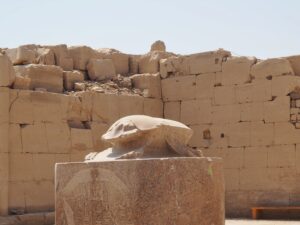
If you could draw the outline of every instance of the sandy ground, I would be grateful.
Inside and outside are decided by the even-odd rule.
[[[227,219],[225,225],[300,225],[300,221],[282,221],[264,220],[245,220],[231,219]]]

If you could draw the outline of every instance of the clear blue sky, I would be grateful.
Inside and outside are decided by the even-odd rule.
[[[127,53],[143,53],[147,52],[152,42],[159,39],[165,41],[168,50],[181,54],[198,52],[222,48],[229,50],[238,55],[246,55],[264,58],[300,54],[300,0],[294,0],[151,0],[35,0],[0,0],[0,47],[13,47],[23,44],[31,43],[42,44],[54,44],[65,43],[69,45],[88,45],[95,48],[106,47],[115,48]]]

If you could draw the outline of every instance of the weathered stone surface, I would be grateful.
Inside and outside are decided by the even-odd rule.
[[[166,78],[169,76],[187,75],[189,74],[189,70],[187,57],[183,56],[173,56],[168,58],[160,60],[160,73],[162,78]]]
[[[159,71],[159,62],[161,59],[165,59],[175,54],[159,51],[154,51],[152,52],[151,52],[142,56],[141,57],[139,61],[139,73],[158,73]]]
[[[112,60],[110,59],[90,59],[87,65],[88,75],[91,80],[103,80],[111,78],[116,75],[116,73],[114,65]]]
[[[6,50],[6,53],[14,65],[20,65],[25,64],[36,63],[36,58],[37,54],[34,50],[35,46],[33,45],[25,45],[17,48],[9,49]]]
[[[129,56],[115,49],[104,48],[102,49],[98,49],[97,51],[102,58],[103,56],[103,59],[111,59],[113,63],[117,74],[120,74],[125,75],[129,73]]]
[[[222,165],[221,159],[217,158],[162,158],[158,159],[130,160],[87,163],[56,164],[56,225],[70,224],[77,225],[96,223],[109,225],[114,224],[125,225],[129,224],[140,225],[174,224],[179,225],[213,225],[224,225],[224,189]]]
[[[75,46],[68,48],[68,50],[69,53],[71,58],[73,59],[74,69],[81,70],[85,70],[87,69],[87,65],[90,59],[95,58],[103,58],[99,56],[99,53],[93,49],[89,47],[85,46]]]
[[[49,46],[43,46],[46,48],[50,49],[54,52],[55,64],[56,65],[62,67],[64,71],[69,71],[73,69],[73,60],[70,55],[68,50],[67,45],[63,44],[59,45]]]
[[[143,91],[143,95],[144,97],[157,98],[161,98],[161,83],[159,74],[138,74],[133,76],[132,77],[133,87],[140,89]]]
[[[151,45],[151,47],[150,51],[161,51],[165,52],[166,51],[166,47],[164,42],[160,40],[156,41]]]
[[[74,90],[74,85],[76,82],[80,82],[84,81],[84,74],[80,71],[64,71],[63,74],[64,88],[69,91]]]
[[[8,86],[12,85],[15,79],[15,73],[12,64],[10,60],[7,56],[0,53],[0,86]]]

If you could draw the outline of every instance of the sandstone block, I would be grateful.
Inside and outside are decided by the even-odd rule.
[[[299,162],[300,158],[300,147],[298,143],[296,146],[296,157],[295,158],[296,162]],[[300,173],[300,164],[298,163],[296,163],[296,172],[299,173]]]
[[[272,58],[274,59],[270,59],[259,61],[254,65],[251,68],[251,75],[257,79],[265,79],[265,78],[278,76],[285,75],[294,75],[294,72],[288,60],[283,58]]]
[[[189,146],[194,147],[204,148],[205,147],[209,147],[214,137],[211,135],[213,135],[210,130],[210,128],[211,126],[207,124],[202,124],[200,125],[191,125],[190,127],[193,131],[193,135],[190,140],[189,142]],[[206,155],[204,156],[208,157],[210,156]]]
[[[130,55],[129,58],[129,73],[132,74],[138,74],[139,72],[139,64],[140,56],[138,55]]]
[[[269,174],[267,168],[244,168],[240,170],[240,190],[256,191],[261,190],[272,190],[276,189],[276,186],[274,186],[274,182],[269,176]]]
[[[63,73],[63,77],[64,89],[70,91],[74,90],[74,84],[77,82],[83,82],[84,80],[84,74],[82,72],[78,71],[64,71]]]
[[[234,123],[238,123],[241,119],[241,106],[240,104],[236,104],[234,105],[215,106],[212,107],[212,120],[213,124],[219,124]]]
[[[68,47],[68,51],[70,56],[73,60],[73,63],[74,69],[79,70],[87,70],[87,65],[90,59],[100,59],[102,58],[98,52],[91,48],[86,46],[73,46],[69,48]]]
[[[9,179],[10,174],[9,169],[9,153],[7,152],[5,153],[0,153],[0,161],[1,165],[0,174],[0,183],[6,183]]]
[[[10,148],[9,150],[9,132],[8,134],[9,127],[9,123],[7,122],[0,124],[0,152],[5,153],[9,152]]]
[[[227,169],[238,169],[243,168],[244,164],[244,148],[225,148],[224,150],[223,148],[223,152],[224,168]]]
[[[299,129],[295,129],[294,125],[289,122],[280,122],[274,124],[274,134],[275,144],[293,144],[300,143],[299,136],[300,138],[300,131]]]
[[[166,47],[164,42],[160,40],[156,41],[151,45],[151,47],[150,51],[161,51],[165,52],[166,51]]]
[[[268,152],[268,147],[246,147],[244,150],[244,167],[247,168],[267,168]]]
[[[39,153],[48,152],[47,138],[46,133],[46,128],[44,123],[35,123],[32,125],[25,125],[21,126],[22,143],[23,147],[23,152],[26,153]]]
[[[144,97],[157,98],[161,98],[161,80],[159,74],[139,74],[131,77],[134,89],[135,88],[137,88],[142,90],[143,91],[143,95]]]
[[[252,102],[253,100],[253,84],[245,84],[241,85],[237,85],[235,90],[236,92],[236,99],[237,103],[243,103]]]
[[[188,62],[190,74],[197,74],[214,72],[218,72],[222,70],[222,62],[223,58],[230,56],[230,52],[220,49],[220,50],[208,52],[193,54],[188,56]]]
[[[25,211],[25,197],[24,182],[22,181],[12,181],[8,183],[10,184],[9,185],[8,200],[8,209],[10,212],[15,210],[24,211]]]
[[[181,104],[180,117],[180,121],[188,125],[202,124],[203,123],[208,124],[212,122],[212,104],[210,99],[206,100],[206,99],[202,100],[194,100],[182,101]]]
[[[228,57],[225,62],[222,63],[222,83],[223,85],[227,85],[244,84],[250,81],[250,71],[251,67],[256,61],[256,59],[252,57]]]
[[[99,122],[92,122],[91,124],[91,128],[93,143],[93,151],[102,151],[110,146],[109,145],[109,144],[105,142],[101,139],[101,136],[107,131],[109,127],[107,124]]]
[[[100,53],[100,57],[101,56],[105,59],[111,59],[113,63],[115,70],[117,74],[127,75],[129,72],[129,55],[123,53],[115,49],[98,49],[97,52]]]
[[[265,123],[261,121],[257,121],[259,122],[251,122],[251,146],[268,146],[273,144],[274,142],[274,124],[272,123]]]
[[[224,195],[224,189],[222,168],[220,159],[212,158],[210,161],[205,158],[181,158],[177,159],[168,158],[164,159],[136,160],[109,162],[58,164],[56,167],[56,224],[61,225],[66,223],[69,217],[73,219],[75,225],[80,224],[84,221],[91,219],[99,223],[137,224],[142,225],[151,223],[156,224],[165,224],[172,223],[180,225],[184,225],[188,224],[193,225],[199,224],[208,225],[213,224],[224,225],[224,207],[223,203]],[[94,190],[103,190],[102,192],[97,191],[98,195],[96,196],[87,193],[85,187],[89,187],[92,185]],[[91,203],[91,199],[105,199],[96,205]],[[100,213],[93,215],[86,213],[92,211]],[[180,192],[179,190],[175,184],[180,184]],[[93,182],[95,178],[101,182]],[[66,205],[70,211],[66,211]],[[205,181],[203,182],[196,182],[199,180]],[[74,211],[74,215],[69,213]],[[152,193],[156,193],[155,197]]]
[[[115,66],[114,68],[113,61],[110,59],[90,59],[87,65],[88,75],[91,80],[102,80],[109,79],[116,75]]]
[[[150,116],[154,117],[158,117],[163,118],[163,103],[161,99],[157,99],[145,98],[144,101],[144,114]]]
[[[164,118],[173,120],[178,121],[180,120],[180,116],[181,102],[179,101],[175,101],[173,102],[164,102]]]
[[[224,171],[225,187],[227,191],[238,190],[239,190],[239,184],[240,180],[239,173],[239,169],[226,169],[225,167]]]
[[[0,123],[7,122],[9,122],[9,118],[10,104],[10,92],[9,88],[1,88],[0,86]]]
[[[196,98],[198,99],[202,99],[213,98],[214,94],[215,77],[215,73],[208,73],[206,74],[202,74],[197,76],[196,79]]]
[[[71,145],[72,151],[92,151],[93,147],[93,143],[92,132],[90,129],[81,129],[71,128]]]
[[[295,157],[296,159],[296,150],[295,145],[275,145],[277,146],[272,146],[269,148],[268,149],[268,167],[276,167],[280,168],[285,167],[294,167],[296,164]]]
[[[33,174],[34,180],[38,181],[42,180],[46,180],[53,181],[54,179],[54,172],[55,158],[55,154],[49,154],[45,153],[47,154],[32,154],[32,160],[33,158],[32,164],[33,162],[33,168],[35,168],[37,169],[34,169]]]
[[[45,123],[46,135],[48,145],[48,149],[50,153],[66,153],[70,152],[71,146],[70,133],[70,129],[67,123],[65,122],[61,122],[59,123]]]
[[[240,120],[243,121],[263,121],[264,117],[264,113],[263,102],[253,102],[251,103],[245,103],[240,105],[240,109],[241,111],[240,116],[241,116]]]
[[[12,64],[10,60],[7,56],[8,55],[2,55],[0,52],[0,86],[5,87],[11,86],[15,80],[15,73]]]
[[[19,124],[9,124],[9,151],[15,153],[15,152],[19,152],[19,153],[23,151],[22,146],[21,133],[21,129]]]
[[[19,46],[21,47],[10,49],[8,49],[5,51],[8,56],[14,65],[18,65],[36,63],[36,59],[37,53],[29,46]]]
[[[228,126],[229,132],[228,134],[229,146],[234,147],[241,147],[250,146],[250,123],[248,122],[239,122],[241,123],[229,124]]]
[[[210,135],[211,133],[211,138],[209,142],[209,147],[216,148],[225,148],[229,146],[229,137],[230,133],[229,126],[225,124],[213,124],[209,129]]]
[[[214,87],[214,104],[217,105],[224,105],[235,104],[236,100],[235,86],[216,86],[218,87]]]
[[[117,96],[118,108],[118,116],[119,118],[130,115],[136,115],[143,114],[144,112],[144,101],[143,97],[139,96],[121,95],[119,96]]]
[[[54,52],[50,49],[46,48],[37,48],[36,50],[37,58],[36,56],[36,61],[38,64],[51,65],[55,65],[55,56]]]
[[[295,56],[291,56],[287,57],[287,59],[290,63],[293,70],[295,74],[295,75],[300,76],[300,55],[293,55]]]
[[[286,97],[277,97],[275,100],[267,102],[264,103],[264,118],[266,122],[282,122],[289,121],[290,119],[290,97],[288,96],[284,96]]]
[[[31,64],[26,67],[26,77],[30,78],[31,80],[31,86],[30,84],[31,89],[40,88],[45,88],[47,91],[52,92],[61,93],[63,90],[63,71],[60,67],[48,65],[39,65]]]
[[[31,79],[27,77],[17,76],[16,75],[15,80],[13,85],[13,89],[28,90],[30,89]]]
[[[53,51],[54,53],[55,59],[55,63],[56,65],[61,67],[62,69],[66,71],[70,71],[73,70],[73,59],[70,55],[68,50],[67,45],[63,44],[59,45],[51,46],[44,46],[44,47],[49,49]]]
[[[158,51],[152,51],[154,52],[149,52],[149,53],[142,56],[141,57],[139,61],[139,73],[143,74],[146,73],[158,73],[159,71],[159,63],[161,59],[165,59],[173,55],[170,53]]]
[[[166,78],[170,76],[175,76],[188,75],[189,73],[189,71],[187,57],[183,56],[172,56],[170,57],[165,59],[161,59],[160,62],[160,73],[162,78]]]
[[[11,123],[28,124],[32,124],[34,120],[33,113],[33,106],[31,100],[31,93],[32,92],[28,91],[11,90],[10,93],[10,117],[9,119]]]
[[[184,100],[195,99],[196,97],[196,76],[192,75],[190,76],[185,76],[170,78],[164,79],[161,81],[162,89],[162,96],[164,101],[173,101]]]
[[[288,75],[286,76],[274,77],[271,82],[272,82],[272,96],[285,96],[297,89],[300,88],[300,77],[298,76]]]
[[[14,153],[10,155],[9,172],[10,170],[10,181],[30,181],[34,179],[34,175],[33,177],[34,172],[37,168],[34,167],[33,162],[33,154],[29,153]]]
[[[272,98],[272,94],[271,90],[272,86],[271,87],[272,82],[269,80],[262,80],[258,79],[260,80],[255,80],[252,82],[253,84],[252,100],[255,102],[270,101]]]
[[[57,101],[61,103],[62,120],[69,121],[80,121],[78,122],[85,121],[89,121],[91,120],[91,116],[93,104],[93,93],[91,92],[79,92],[78,94],[74,95],[61,95],[60,98],[61,101]]]

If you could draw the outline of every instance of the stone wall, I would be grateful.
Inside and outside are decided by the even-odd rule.
[[[164,51],[166,47],[160,41],[152,46],[151,51],[144,55],[128,55],[113,49],[105,49],[95,50],[85,46],[76,47],[27,45],[14,49],[4,49],[0,55],[0,175],[0,214],[45,211],[54,210],[54,166],[55,162],[82,161],[87,153],[94,151],[101,151],[108,146],[99,139],[113,121],[125,115],[142,114],[178,120],[190,126],[195,132],[189,145],[203,149],[205,156],[219,156],[224,159],[226,188],[226,212],[228,216],[250,216],[250,206],[263,205],[291,205],[300,203],[300,128],[300,74],[300,57],[296,56],[284,58],[261,60],[248,57],[234,57],[227,51],[221,50],[183,56]]]

